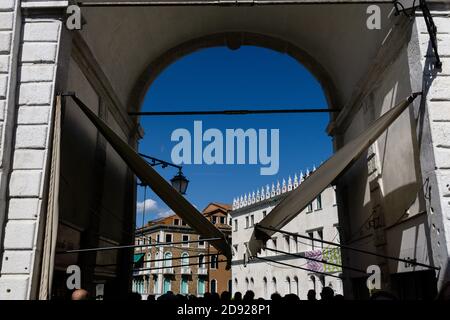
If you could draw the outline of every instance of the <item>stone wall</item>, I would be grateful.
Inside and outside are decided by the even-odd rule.
[[[40,251],[40,236],[43,230],[43,220],[45,205],[42,200],[45,194],[46,163],[49,152],[49,141],[51,130],[51,122],[55,92],[55,83],[62,23],[59,19],[48,18],[18,17],[16,29],[13,29],[12,23],[5,23],[3,19],[1,28],[11,27],[11,32],[0,31],[1,53],[13,52],[10,57],[10,75],[1,74],[1,78],[13,79],[17,74],[17,96],[11,93],[7,102],[2,104],[3,114],[7,116],[7,125],[3,127],[2,153],[8,152],[7,146],[12,146],[12,154],[3,154],[2,185],[8,183],[2,190],[5,206],[3,224],[3,250],[0,274],[0,299],[27,299],[36,297],[37,281],[33,281],[39,273]],[[5,15],[17,13],[18,8],[13,1],[1,1],[0,5],[11,9],[1,13]],[[12,140],[6,142],[7,134],[8,125],[11,130]],[[11,92],[16,85],[13,80],[10,85]],[[16,66],[13,57],[19,57]],[[0,92],[0,98],[7,97]],[[21,22],[23,30],[18,30]],[[9,43],[9,47],[4,45]]]

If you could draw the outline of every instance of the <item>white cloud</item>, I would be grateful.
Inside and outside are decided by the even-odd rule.
[[[169,216],[174,214],[173,210],[169,209],[165,210],[162,210],[160,211],[156,214],[158,218],[161,218]]]
[[[158,210],[158,206],[156,201],[152,199],[146,199],[145,201],[137,202],[136,209],[137,213],[140,214],[144,211],[144,205],[145,207],[145,212],[148,213],[152,211]]]

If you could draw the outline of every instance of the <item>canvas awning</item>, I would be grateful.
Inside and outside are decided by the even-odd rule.
[[[144,256],[144,253],[140,253],[138,254],[134,254],[133,261],[134,263],[138,263]]]
[[[70,96],[88,118],[97,128],[105,138],[143,183],[147,185],[180,217],[191,227],[202,236],[206,238],[220,238],[220,240],[211,240],[210,243],[222,254],[228,259],[227,268],[229,268],[232,254],[231,250],[231,246],[228,242],[226,236],[218,229],[185,198],[177,191],[161,176],[132,148],[124,141],[102,120],[96,115],[74,94],[68,94],[65,96]]]
[[[413,93],[406,99],[395,106],[379,118],[359,136],[355,139],[349,142],[324,163],[310,176],[304,181],[300,187],[292,191],[260,222],[255,227],[248,245],[249,257],[255,256],[260,251],[264,243],[276,232],[272,230],[262,229],[257,227],[267,227],[279,230],[295,217],[329,185],[357,159],[399,116],[413,101],[420,93]]]

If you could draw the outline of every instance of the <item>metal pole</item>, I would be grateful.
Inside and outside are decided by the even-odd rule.
[[[120,249],[137,248],[149,247],[160,246],[166,246],[179,244],[194,243],[199,242],[199,240],[188,240],[190,241],[170,242],[160,243],[156,243],[144,245],[125,245],[119,246],[101,247],[97,248],[77,249],[64,251],[56,252],[56,254],[63,254],[80,253],[98,251],[116,250]],[[209,238],[205,239],[200,240],[202,241],[213,241],[220,240],[223,238]]]
[[[355,248],[350,246],[337,243],[319,239],[309,237],[298,234],[293,233],[269,227],[263,227],[256,224],[256,228],[269,230],[282,233],[296,237],[302,238],[304,239],[316,241],[335,246],[345,249],[354,251],[379,257],[393,260],[406,263],[412,264],[429,268],[436,270],[440,270],[441,268],[417,262],[413,260],[408,260],[390,256],[380,254],[361,249]]]
[[[239,115],[262,114],[278,114],[301,113],[336,113],[341,111],[340,109],[330,108],[310,108],[308,109],[266,109],[250,110],[246,109],[228,110],[221,110],[217,111],[213,110],[207,110],[185,111],[154,111],[132,112],[128,112],[128,115],[133,116],[175,116],[198,115]]]
[[[88,2],[80,1],[76,3],[79,7],[169,7],[202,6],[234,7],[251,6],[265,6],[288,5],[346,5],[389,4],[393,4],[393,0],[379,0],[375,1],[367,0],[358,0],[354,1],[348,0],[337,1],[303,0],[278,0],[280,1],[272,0],[197,0],[195,1],[96,1]]]

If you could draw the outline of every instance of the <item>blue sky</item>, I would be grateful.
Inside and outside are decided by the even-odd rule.
[[[238,50],[232,51],[225,47],[204,49],[193,53],[178,60],[163,71],[150,87],[145,98],[142,111],[169,111],[290,108],[327,108],[327,103],[319,83],[309,71],[288,55],[262,48],[250,46],[243,46]],[[325,113],[309,114],[218,116],[174,116],[142,117],[140,122],[146,134],[139,144],[140,152],[171,162],[171,150],[178,143],[171,141],[171,134],[175,129],[185,128],[193,134],[194,120],[201,120],[203,124],[203,132],[209,128],[217,128],[225,135],[225,129],[279,129],[279,172],[275,175],[260,175],[261,164],[223,165],[183,165],[183,172],[190,181],[186,196],[198,209],[202,209],[210,202],[232,203],[233,198],[252,191],[282,179],[318,165],[332,154],[331,138],[326,135],[325,130],[329,120],[329,115]],[[147,196],[145,221],[169,214],[170,210],[151,190],[147,190]],[[142,225],[142,212],[144,196],[143,188],[138,188],[138,206],[137,225]],[[157,168],[158,172],[168,180],[176,174],[176,168]]]

